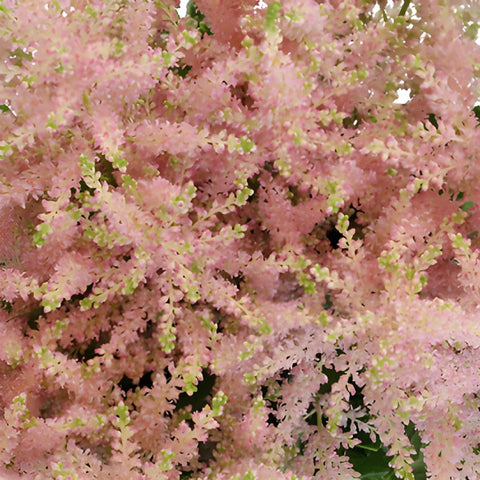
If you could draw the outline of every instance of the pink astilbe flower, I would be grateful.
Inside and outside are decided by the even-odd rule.
[[[420,462],[428,478],[471,479],[480,476],[479,275],[480,134],[478,108],[478,8],[475,2],[267,1],[265,7],[252,0],[198,0],[180,20],[176,1],[64,0],[53,2],[3,0],[0,4],[0,470],[1,478],[154,479],[355,479],[363,473],[358,453],[375,450],[398,478],[413,479]],[[407,102],[398,98],[401,90],[410,92]]]

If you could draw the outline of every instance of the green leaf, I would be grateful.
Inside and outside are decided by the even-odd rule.
[[[268,324],[266,320],[262,318],[260,321],[260,326],[259,324],[258,330],[259,334],[264,335],[270,335],[272,332],[272,327]]]
[[[221,413],[224,405],[225,405],[227,401],[227,397],[223,392],[219,392],[213,397],[212,402],[212,412],[214,416],[219,416]]]
[[[174,458],[175,454],[171,452],[166,450],[162,450],[161,453],[160,462],[159,460],[158,464],[160,467],[161,471],[167,472],[168,471],[172,470],[173,466],[171,460]]]
[[[18,48],[11,52],[10,54],[10,58],[16,66],[23,66],[23,62],[24,60],[28,61],[32,61],[33,59],[33,55],[31,52],[25,51],[22,48],[18,47]]]
[[[127,190],[135,190],[137,186],[137,182],[129,175],[127,174],[123,174],[121,178],[122,178],[124,188]]]
[[[82,311],[85,310],[87,310],[91,308],[93,304],[93,300],[92,299],[87,297],[88,298],[85,298],[81,299],[79,303]]]
[[[388,450],[379,440],[372,442],[369,436],[363,432],[358,435],[362,443],[353,448],[345,452],[348,456],[353,466],[354,470],[361,474],[361,480],[393,480],[396,478],[394,469],[388,465],[392,458],[386,454]],[[405,433],[408,437],[412,446],[416,452],[412,456],[413,463],[411,464],[413,471],[413,478],[416,480],[426,480],[426,469],[421,448],[425,446],[421,441],[421,438],[413,423],[410,422],[405,428]]]
[[[240,140],[240,144],[243,151],[243,152],[247,154],[251,152],[254,148],[255,147],[255,143],[247,138],[245,137],[241,137]]]
[[[63,65],[61,61],[60,61],[58,66],[54,68],[55,73],[61,73],[65,70]]]
[[[93,18],[96,19],[98,16],[98,12],[91,7],[92,6],[87,5],[84,11]]]
[[[277,30],[276,21],[279,15],[282,6],[281,2],[275,1],[268,6],[265,16],[264,27],[267,32],[274,32]]]
[[[471,25],[468,25],[465,31],[465,35],[470,39],[474,41],[477,39],[480,27],[480,24],[476,23],[472,23]]]
[[[8,8],[4,6],[3,1],[0,4],[0,12],[2,12],[6,14],[12,13],[11,12]]]
[[[118,418],[114,423],[114,424],[117,428],[122,429],[129,425],[130,421],[128,406],[123,404],[123,402],[122,401],[115,409],[115,413]]]
[[[128,165],[128,161],[119,154],[115,154],[113,157],[113,165],[114,167],[119,169],[120,170],[124,170]]]
[[[46,241],[46,238],[51,231],[51,229],[50,225],[46,224],[39,224],[41,225],[37,226],[37,230],[33,235],[33,244],[38,247],[42,246]]]
[[[243,375],[243,380],[245,384],[250,385],[254,385],[256,382],[256,378],[253,372],[248,372]]]
[[[466,212],[470,209],[474,207],[474,202],[472,201],[467,201],[459,207],[462,210]]]
[[[236,205],[239,206],[243,206],[246,204],[248,199],[254,192],[253,190],[247,187],[245,187],[241,190],[237,191],[236,196]]]

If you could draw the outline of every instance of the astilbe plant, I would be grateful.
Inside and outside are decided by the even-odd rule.
[[[336,479],[358,478],[355,453],[377,445],[397,478],[414,479],[413,461],[422,453],[428,478],[473,480],[480,475],[480,350],[479,206],[480,198],[480,132],[474,111],[480,60],[477,1],[340,1],[286,0],[257,7],[256,0],[198,0],[180,20],[175,0],[4,0],[0,2],[0,239],[0,302],[0,475],[6,479]],[[398,89],[410,92],[408,102],[398,102]]]

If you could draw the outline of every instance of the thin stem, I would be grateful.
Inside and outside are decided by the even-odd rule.
[[[383,18],[386,24],[387,22],[388,24],[388,18],[387,16],[384,8],[381,9],[381,10]]]
[[[399,15],[400,16],[404,16],[411,2],[411,0],[404,0],[404,2],[400,10]]]

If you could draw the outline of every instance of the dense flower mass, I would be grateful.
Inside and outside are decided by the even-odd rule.
[[[472,479],[480,477],[480,161],[480,130],[474,107],[479,95],[480,48],[475,42],[480,14],[477,1],[286,0],[257,5],[257,0],[199,0],[189,4],[187,17],[179,19],[176,0],[0,0],[0,477],[7,479],[231,479],[359,479],[368,451],[397,478]]]

